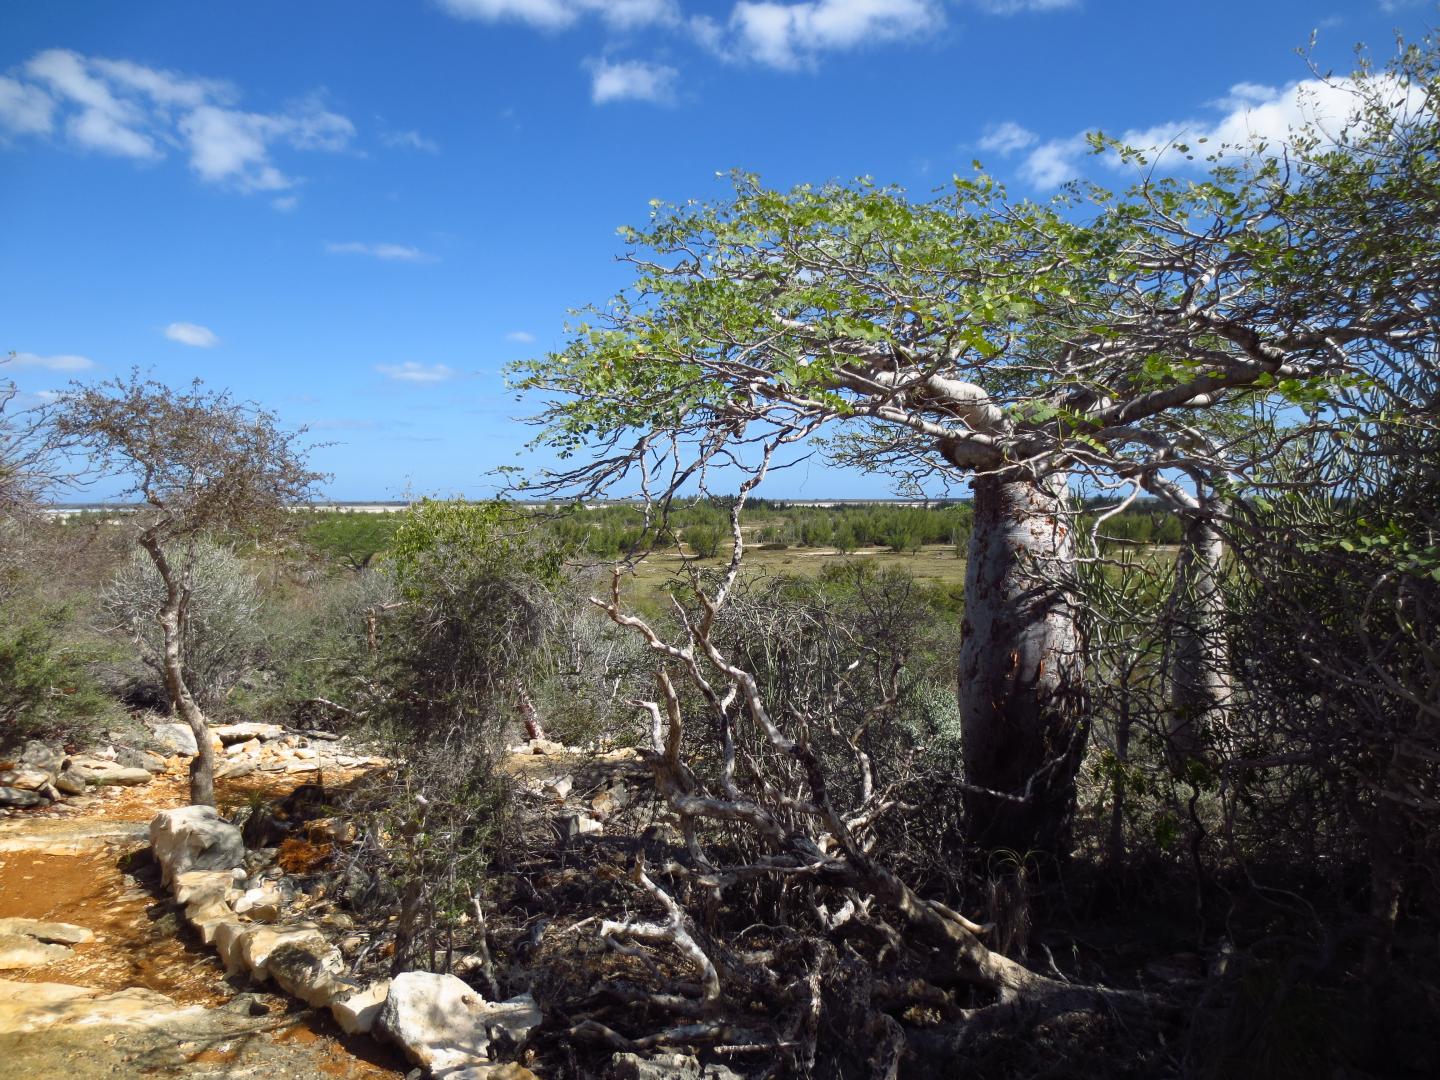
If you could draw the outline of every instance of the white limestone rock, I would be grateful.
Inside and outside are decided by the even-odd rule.
[[[489,1003],[477,992],[453,975],[422,972],[405,972],[394,979],[374,1029],[400,1047],[412,1063],[428,1069],[438,1076],[447,1075],[447,1071],[486,1064],[492,1029],[501,1027],[517,1040],[541,1021],[540,1010],[528,994],[500,1003]]]
[[[388,997],[391,980],[385,978],[358,990],[338,995],[331,1000],[329,1006],[332,1015],[341,1028],[348,1034],[367,1034],[371,1032]]]
[[[152,735],[158,744],[174,754],[193,757],[198,754],[198,744],[193,732],[187,724],[175,722],[159,724],[152,730]]]
[[[0,785],[30,791],[37,791],[50,783],[52,779],[51,773],[43,769],[37,768],[21,767],[23,768],[0,771]]]
[[[74,771],[66,769],[59,772],[53,782],[55,788],[64,795],[84,795],[87,785],[83,776]]]
[[[180,873],[196,870],[230,870],[244,863],[245,851],[240,829],[220,819],[214,807],[193,805],[163,811],[152,820],[149,830],[152,850],[162,869],[162,881],[168,887]]]
[[[324,937],[314,928],[275,929],[261,925],[253,925],[239,936],[232,949],[232,955],[237,956],[243,968],[249,970],[253,979],[258,982],[265,982],[270,976],[268,962],[273,952],[282,945],[301,944],[312,946],[318,953],[328,947]]]
[[[150,783],[153,778],[149,771],[142,768],[122,765],[112,760],[96,756],[76,756],[68,760],[67,771],[78,774],[90,785],[108,785],[113,784],[131,786]]]
[[[279,918],[285,900],[280,892],[273,884],[268,884],[248,889],[233,902],[233,908],[236,914],[244,915],[256,922],[274,922]]]
[[[324,1008],[335,998],[352,991],[355,985],[341,977],[344,962],[338,951],[324,942],[305,939],[285,941],[273,948],[266,959],[266,967],[272,980],[292,996],[315,1008]]]
[[[278,725],[258,722],[247,722],[216,726],[211,729],[213,734],[219,739],[222,744],[244,743],[254,739],[266,741],[283,737],[286,733],[284,728]]]
[[[48,804],[49,800],[33,791],[16,788],[5,785],[0,785],[0,807],[22,809],[27,809]]]
[[[63,945],[46,943],[24,934],[0,934],[0,970],[14,970],[42,966],[71,955],[73,950]]]
[[[21,935],[30,937],[42,942],[66,945],[71,945],[89,942],[94,938],[93,932],[86,928],[73,924],[15,917],[10,918],[0,918],[0,935]]]

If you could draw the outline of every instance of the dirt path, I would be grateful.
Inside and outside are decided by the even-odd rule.
[[[405,1076],[408,1066],[367,1038],[349,1039],[323,1014],[295,1007],[288,999],[230,981],[212,952],[201,945],[160,890],[154,864],[135,855],[147,846],[147,824],[158,810],[185,804],[184,768],[176,763],[148,786],[114,789],[52,810],[0,822],[0,918],[38,919],[73,924],[92,931],[95,937],[47,964],[0,972],[0,1078],[47,1076],[254,1078],[278,1080],[342,1077],[375,1080]],[[277,797],[314,776],[302,773],[218,781],[217,794],[222,807],[244,800],[257,790]]]

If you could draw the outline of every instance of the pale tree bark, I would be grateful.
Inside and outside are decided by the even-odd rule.
[[[1010,473],[976,475],[974,528],[969,549],[959,680],[967,817],[973,841],[992,850],[1063,852],[1073,811],[1076,777],[1088,732],[1082,647],[1073,601],[1057,583],[1074,558],[1073,536],[1064,512],[1062,477],[1038,481]],[[1049,562],[1051,573],[1036,572]]]
[[[1171,706],[1167,733],[1171,758],[1176,764],[1200,757],[1207,741],[1222,733],[1232,691],[1223,629],[1224,599],[1221,589],[1225,540],[1216,523],[1217,508],[1212,500],[1198,499],[1196,515],[1187,517],[1176,569],[1173,602],[1176,619],[1172,645],[1171,680]]]
[[[197,752],[190,765],[190,804],[215,806],[214,779],[214,755],[209,729],[202,711],[190,692],[184,678],[183,633],[189,589],[154,536],[142,536],[140,543],[151,559],[165,586],[166,598],[157,616],[163,638],[162,667],[168,693],[174,709],[190,728],[196,740]]]

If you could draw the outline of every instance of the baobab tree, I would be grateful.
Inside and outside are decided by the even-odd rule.
[[[205,715],[187,685],[184,643],[198,539],[219,532],[269,538],[283,526],[286,507],[307,499],[322,475],[308,469],[300,440],[304,431],[285,431],[273,413],[235,400],[228,391],[207,390],[198,379],[186,390],[177,390],[135,373],[97,385],[77,386],[61,401],[54,420],[61,437],[87,451],[98,474],[120,478],[126,485],[117,497],[139,503],[124,519],[164,585],[162,604],[154,613],[163,634],[162,669],[171,706],[193,731],[199,749],[190,769],[190,801],[215,806],[213,752]]]
[[[1067,490],[1157,494],[1194,525],[1187,593],[1211,603],[1216,530],[1231,519],[1226,507],[1262,496],[1270,447],[1251,436],[1260,429],[1291,439],[1357,423],[1358,389],[1389,386],[1397,410],[1424,407],[1404,390],[1405,369],[1435,332],[1435,50],[1432,43],[1403,52],[1390,73],[1359,72],[1349,80],[1352,115],[1295,134],[1284,158],[1251,147],[1222,160],[1203,181],[1149,177],[1123,195],[1081,187],[1049,206],[1014,201],[990,178],[957,179],[947,192],[925,203],[867,182],[771,191],[750,175],[736,175],[734,197],[716,204],[654,205],[646,228],[623,230],[634,284],[578,326],[565,349],[517,368],[519,388],[548,397],[540,440],[568,459],[536,486],[585,496],[626,483],[662,513],[677,494],[741,474],[754,481],[774,456],[821,438],[834,463],[892,474],[904,489],[932,491],[968,480],[975,498],[959,676],[967,814],[973,838],[991,848],[1063,850],[1088,723],[1083,648],[1067,578],[1078,548]],[[1203,648],[1177,667],[1180,705],[1192,713],[1212,697]],[[1112,146],[1122,158],[1144,164],[1142,153]]]

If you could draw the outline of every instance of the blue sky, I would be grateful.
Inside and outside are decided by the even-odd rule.
[[[335,444],[316,453],[336,499],[490,493],[490,468],[514,463],[531,431],[513,419],[528,410],[502,387],[504,363],[559,344],[567,309],[603,301],[623,283],[616,226],[644,221],[650,199],[723,198],[718,172],[743,167],[776,185],[869,175],[923,194],[980,158],[1017,193],[1046,198],[1068,177],[1106,168],[1081,153],[1080,134],[1096,127],[1145,139],[1284,132],[1311,73],[1295,51],[1318,29],[1315,62],[1346,73],[1358,41],[1387,57],[1396,29],[1414,38],[1438,15],[1431,0],[1218,0],[1186,5],[1155,0],[372,0],[218,3],[92,0],[5,0],[0,23],[0,350],[19,354],[7,370],[32,401],[74,379],[107,378],[137,365],[177,384],[196,376],[266,405]],[[840,474],[816,464],[775,477],[768,494],[812,497],[884,494],[884,481]]]

